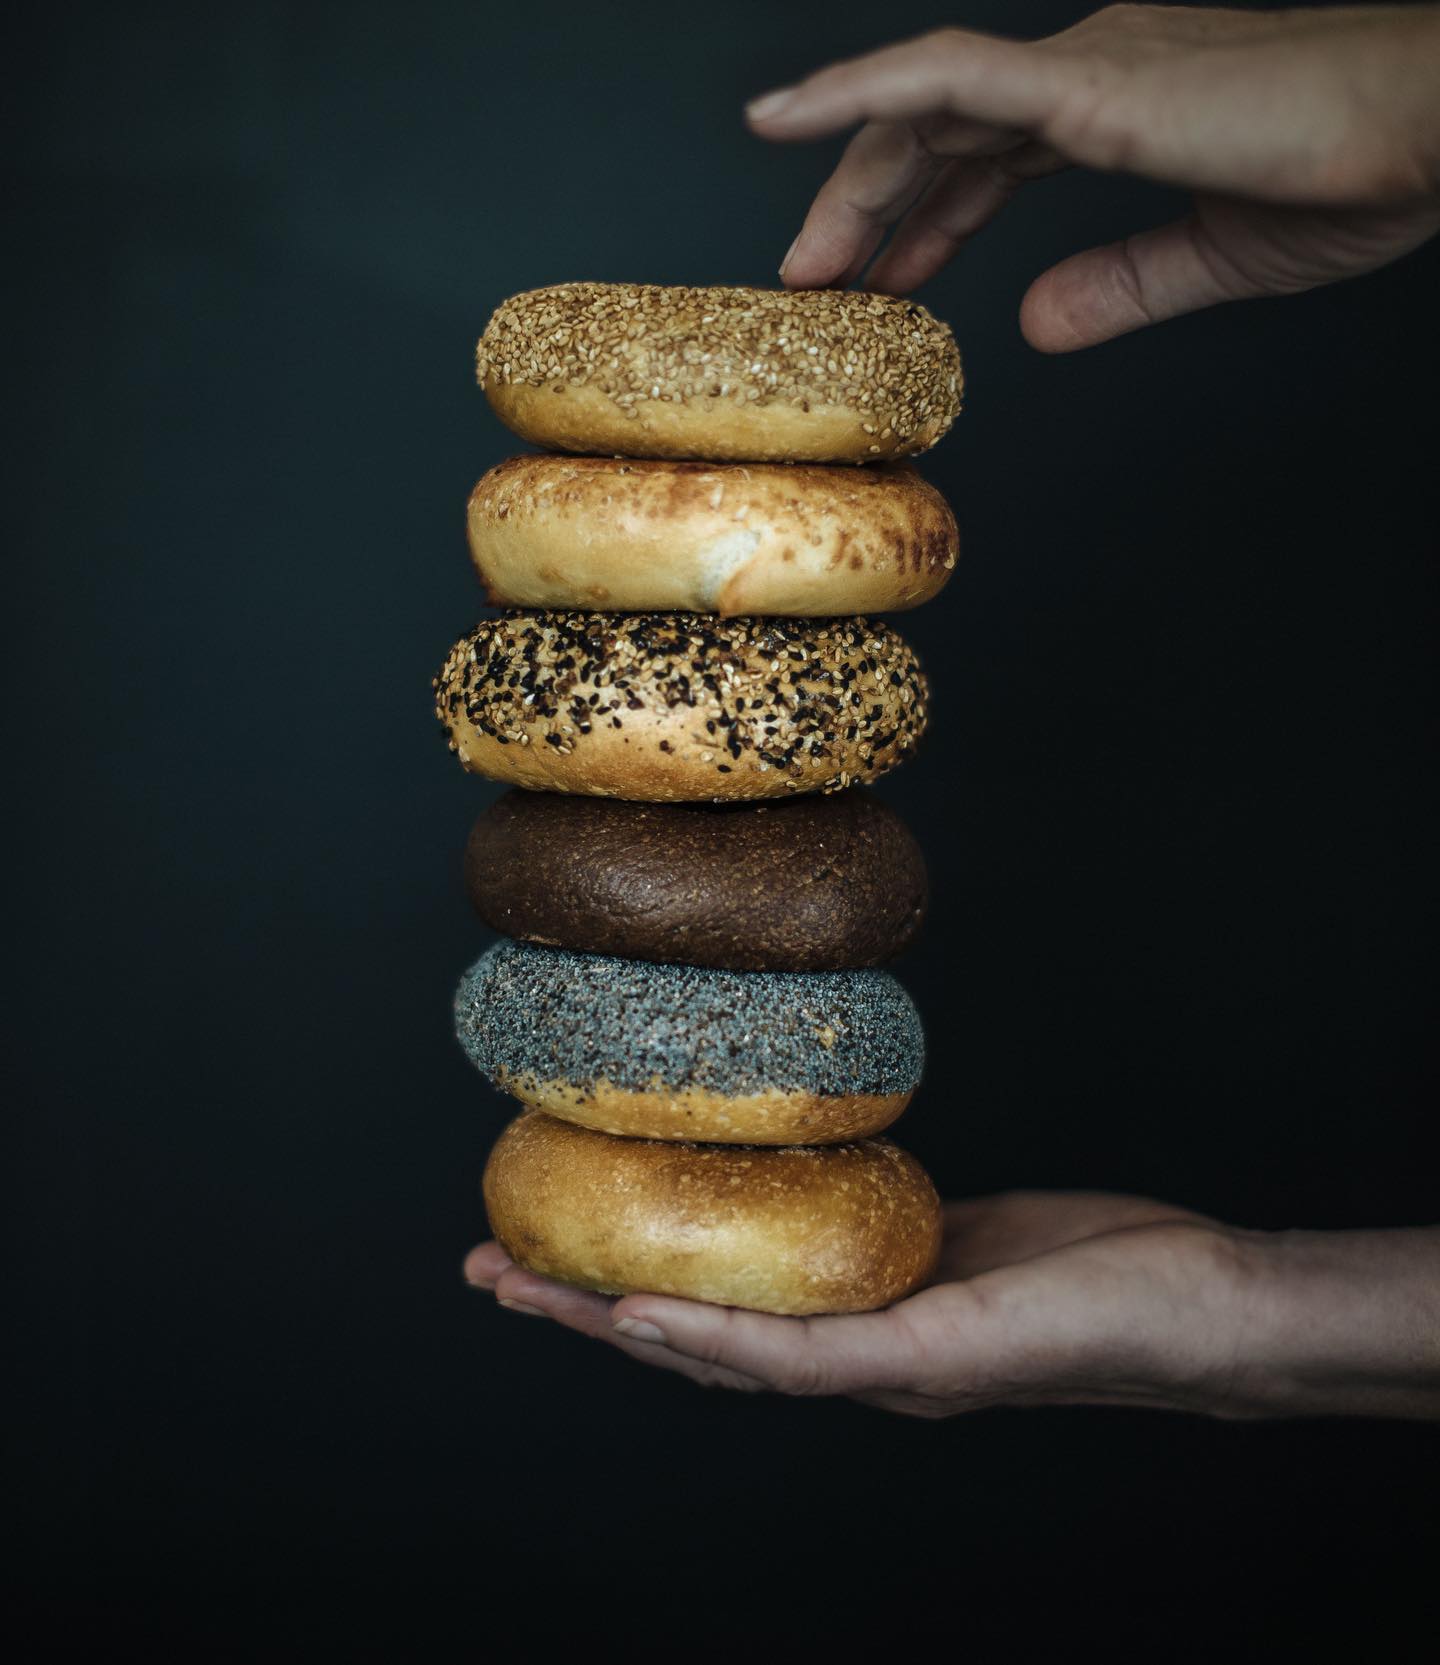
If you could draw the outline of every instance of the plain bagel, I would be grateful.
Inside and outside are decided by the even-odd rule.
[[[541,447],[587,454],[759,461],[864,462],[915,454],[931,448],[950,427],[960,407],[963,373],[951,331],[915,301],[857,291],[694,287],[578,282],[524,292],[498,306],[477,346],[477,377],[498,416],[520,436]]]
[[[814,1314],[871,1310],[892,1303],[923,1284],[935,1270],[940,1246],[940,1206],[933,1184],[915,1159],[885,1139],[831,1146],[760,1149],[612,1138],[530,1110],[509,1124],[492,1150],[484,1175],[484,1198],[492,1232],[513,1261],[543,1276],[613,1295],[645,1291],[782,1314]]]
[[[484,620],[453,648],[435,681],[437,713],[464,768],[526,788],[656,801],[756,799],[838,789],[877,778],[907,758],[926,725],[928,685],[911,648],[890,628],[863,618],[797,620],[670,613],[508,612]]]
[[[503,462],[482,478],[470,496],[467,519],[471,554],[493,605],[826,616],[905,610],[933,598],[953,571],[959,549],[956,522],[943,497],[906,464],[860,470],[808,465],[713,465],[689,462],[523,454]]]

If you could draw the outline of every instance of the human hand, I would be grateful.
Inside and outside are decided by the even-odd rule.
[[[1022,43],[949,27],[830,67],[752,102],[746,116],[758,135],[777,142],[817,139],[863,123],[817,198],[780,272],[787,287],[808,288],[854,283],[903,295],[930,277],[1027,182],[1073,164],[1133,174],[1195,191],[1193,212],[1180,220],[1068,258],[1037,278],[1022,303],[1021,330],[1044,351],[1070,351],[1220,301],[1291,293],[1372,270],[1407,254],[1440,228],[1440,6],[1376,6],[1270,13],[1169,5],[1116,5],[1048,39]],[[886,250],[870,265],[889,227],[898,224]]]
[[[615,1300],[544,1279],[513,1263],[497,1243],[482,1244],[466,1258],[465,1277],[512,1309],[548,1318],[703,1385],[804,1395],[845,1395],[889,1411],[938,1418],[993,1405],[1123,1404],[1197,1410],[1228,1417],[1314,1412],[1440,1416],[1440,1231],[1254,1234],[1148,1199],[1097,1193],[1017,1192],[948,1205],[941,1263],[932,1286],[881,1312],[809,1318],[779,1317],[646,1294]]]
[[[1016,1193],[948,1205],[941,1262],[932,1286],[882,1312],[802,1319],[772,1316],[659,1296],[633,1296],[617,1301],[546,1280],[511,1263],[498,1244],[483,1244],[466,1259],[466,1277],[515,1309],[539,1313],[701,1384],[800,1394],[843,1394],[902,1413],[935,1417],[999,1403],[1162,1402],[1161,1379],[1181,1385],[1198,1333],[1216,1325],[1238,1271],[1238,1255],[1224,1228],[1185,1211],[1142,1199],[1093,1193]]]

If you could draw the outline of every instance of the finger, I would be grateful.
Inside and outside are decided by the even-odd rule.
[[[588,1334],[600,1336],[608,1332],[610,1311],[615,1299],[548,1279],[517,1265],[511,1265],[499,1277],[493,1289],[499,1304],[515,1310],[555,1319]]]
[[[615,1329],[610,1318],[616,1299],[565,1285],[513,1266],[498,1281],[495,1292],[500,1304],[520,1313],[548,1318],[581,1334],[614,1347],[637,1361],[680,1374],[701,1385],[722,1387],[749,1392],[762,1390],[764,1384],[739,1372],[671,1352],[666,1346],[631,1337]]]
[[[1196,217],[1191,217],[1068,258],[1038,277],[1023,299],[1020,317],[1022,333],[1038,350],[1059,353],[1091,346],[1146,326],[1227,301],[1265,294],[1266,287],[1237,270],[1210,242]]]
[[[944,120],[937,122],[868,124],[852,139],[834,173],[819,192],[794,243],[781,266],[781,277],[790,288],[821,287],[857,279],[880,243],[885,229],[899,220],[945,167],[947,158],[993,156],[1022,147],[1023,135],[979,123]]]
[[[612,1322],[630,1337],[661,1341],[673,1352],[751,1377],[780,1392],[797,1395],[848,1393],[903,1383],[917,1348],[901,1307],[865,1314],[812,1317],[785,1317],[656,1296],[626,1296],[612,1312]]]
[[[798,236],[780,269],[781,278],[791,288],[819,288],[843,281],[863,269],[883,236],[884,228],[899,218],[940,167],[941,161],[924,150],[913,128],[905,124],[873,123],[863,128],[850,142],[838,166],[817,195]]]
[[[745,110],[748,123],[764,138],[783,141],[809,140],[835,133],[862,121],[905,122],[939,113],[1032,131],[1055,109],[1063,86],[1074,79],[1061,59],[1047,55],[1028,44],[947,28],[820,70],[797,85],[776,90],[752,101]]]
[[[499,1277],[511,1264],[510,1258],[498,1243],[491,1241],[479,1245],[470,1251],[465,1258],[462,1269],[465,1280],[473,1286],[484,1289],[493,1289]]]
[[[970,1400],[959,1396],[933,1396],[904,1391],[882,1390],[851,1395],[856,1403],[892,1414],[928,1419],[938,1419],[985,1407],[991,1401],[979,1399]]]
[[[949,163],[912,208],[866,277],[866,287],[891,294],[906,294],[942,269],[964,242],[993,218],[1026,180],[1058,170],[1067,164],[1051,149],[1039,145],[1021,145],[1002,155]]]

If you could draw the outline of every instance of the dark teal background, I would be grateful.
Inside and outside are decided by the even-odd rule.
[[[768,150],[741,129],[741,101],[820,62],[946,20],[935,8],[720,3],[501,8],[428,0],[403,5],[35,6],[8,73],[6,690],[14,1161],[12,1366],[14,1618],[41,1625],[26,1657],[98,1657],[129,1641],[183,1659],[523,1659],[552,1644],[674,1660],[746,1655],[1032,1658],[1076,1650],[1273,1659],[1321,1638],[1384,1659],[1433,1580],[1434,1430],[1369,1424],[1219,1425],[1142,1412],[1007,1412],[927,1426],[854,1407],[709,1395],[466,1292],[458,1258],[483,1232],[477,1176],[507,1109],[464,1063],[448,1028],[452,984],[487,940],[459,891],[460,848],[488,789],[453,766],[429,717],[429,676],[480,607],[461,532],[470,483],[515,446],[471,383],[473,341],[504,294],[564,278],[768,283],[837,147]],[[918,760],[884,788],[926,842],[937,893],[927,940],[901,971],[930,1025],[929,1077],[900,1132],[952,1196],[1020,1185],[1139,1189],[1260,1227],[1412,1224],[1436,1217],[1435,1168],[1421,1154],[1434,1107],[1436,468],[1437,250],[1328,293],[1219,310],[1068,359],[1041,358],[1017,336],[1024,284],[1054,258],[1177,213],[1172,193],[1080,175],[1037,184],[922,297],[958,331],[971,391],[957,430],[924,466],[957,506],[965,555],[945,595],[903,623],[934,675],[935,727]],[[974,3],[956,16],[989,28],[1047,31],[1087,7]]]

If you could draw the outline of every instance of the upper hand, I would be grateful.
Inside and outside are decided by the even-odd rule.
[[[864,123],[813,206],[780,274],[789,287],[819,287],[867,279],[869,287],[904,294],[934,274],[1025,182],[1072,164],[1126,171],[1195,191],[1194,212],[1171,224],[1068,258],[1037,279],[1022,304],[1021,327],[1032,344],[1050,352],[1072,349],[1223,300],[1292,292],[1377,268],[1414,248],[1440,228],[1440,6],[1392,6],[1264,13],[1190,7],[1120,5],[1106,8],[1050,39],[1021,43],[950,27],[828,68],[752,103],[746,116],[761,137],[783,141],[814,139]],[[888,248],[870,265],[888,229],[899,222]]]

